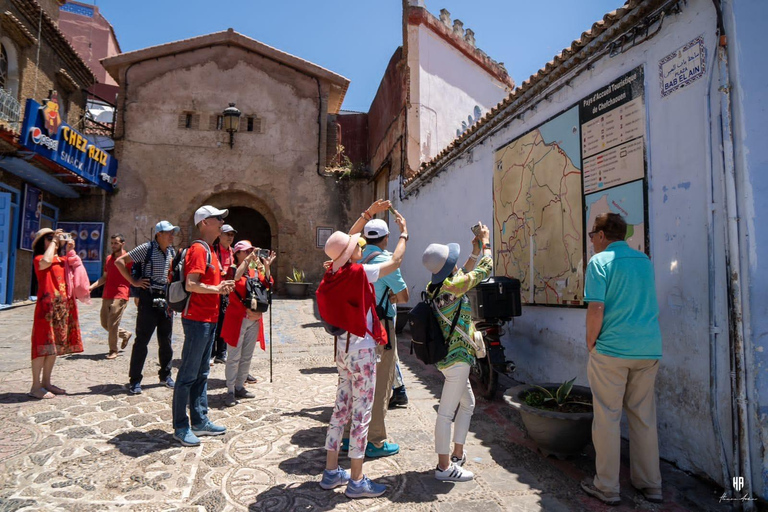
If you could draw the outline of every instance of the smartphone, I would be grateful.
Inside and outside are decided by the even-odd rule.
[[[258,258],[262,258],[265,259],[269,258],[270,251],[267,249],[260,249],[258,252]]]
[[[481,224],[479,223],[471,227],[471,230],[476,237],[482,236],[481,235]]]
[[[388,209],[392,214],[396,216],[397,214],[397,213],[394,208],[390,205]]]

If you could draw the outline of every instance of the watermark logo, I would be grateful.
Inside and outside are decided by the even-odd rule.
[[[729,496],[727,492],[724,492],[722,496],[719,498],[719,502],[730,501],[732,502],[737,501],[743,502],[756,501],[757,499],[748,494],[739,495],[745,486],[745,481],[744,477],[737,476],[732,478],[732,483],[733,491],[732,496]]]

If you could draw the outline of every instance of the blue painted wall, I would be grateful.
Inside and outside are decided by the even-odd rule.
[[[724,11],[726,32],[729,36],[729,60],[731,65],[734,136],[738,190],[740,226],[743,247],[747,249],[748,272],[745,276],[747,284],[748,301],[745,319],[747,323],[746,339],[751,443],[752,447],[753,487],[756,495],[768,496],[768,392],[768,225],[768,200],[768,146],[768,69],[765,51],[765,33],[768,16],[768,3],[763,0],[727,0]]]

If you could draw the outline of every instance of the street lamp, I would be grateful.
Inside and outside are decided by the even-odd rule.
[[[229,103],[229,107],[223,111],[223,129],[230,134],[230,139],[229,144],[232,149],[234,145],[234,133],[238,131],[239,125],[239,119],[241,115],[241,111],[235,107],[235,103]]]

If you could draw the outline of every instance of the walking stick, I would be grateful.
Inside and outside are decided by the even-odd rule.
[[[272,324],[272,292],[271,287],[268,292],[268,301],[270,306],[269,311],[269,362],[270,380],[271,384],[273,380],[273,352],[272,345],[273,347]]]

